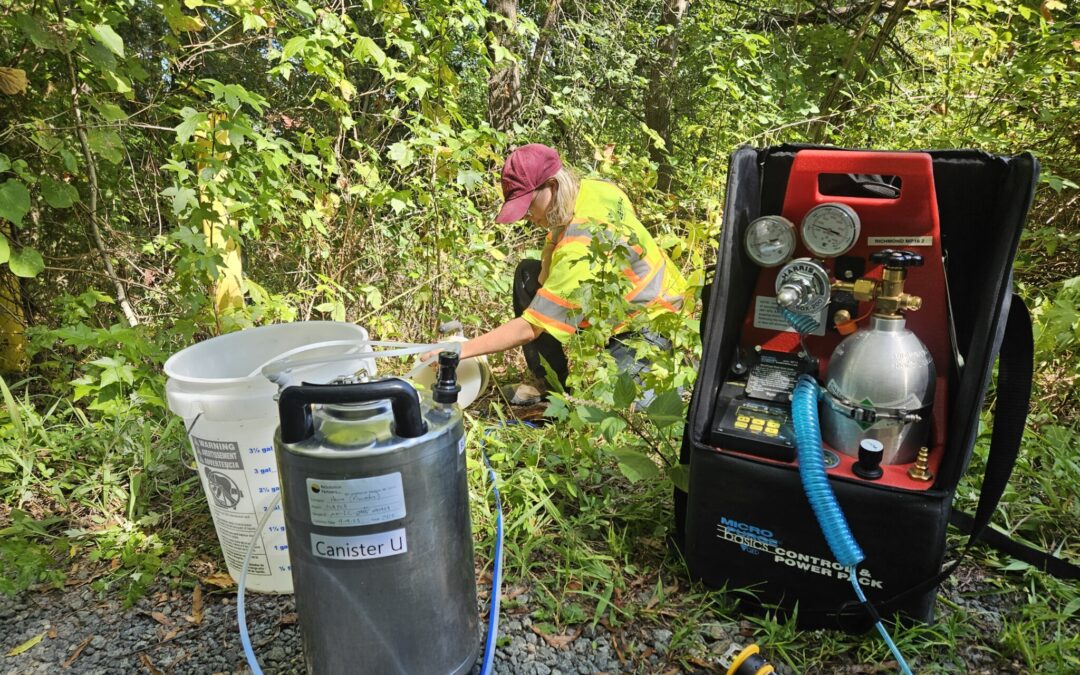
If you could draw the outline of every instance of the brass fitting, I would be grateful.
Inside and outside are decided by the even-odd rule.
[[[921,447],[919,450],[913,466],[908,470],[908,474],[911,479],[923,482],[927,482],[933,479],[933,475],[928,466],[928,459],[929,451],[927,447]]]
[[[831,286],[833,291],[844,291],[852,293],[855,298],[861,302],[868,302],[874,300],[878,289],[878,282],[872,279],[861,278],[853,282],[833,282]]]

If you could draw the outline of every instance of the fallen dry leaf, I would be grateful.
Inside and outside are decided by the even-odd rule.
[[[0,92],[9,95],[13,95],[25,92],[28,82],[25,71],[21,69],[4,67],[0,67]]]
[[[156,611],[151,613],[151,617],[160,624],[164,626],[168,627],[173,625],[173,621],[168,617],[161,612]]]
[[[188,621],[196,625],[201,623],[204,615],[201,585],[197,583],[192,594],[192,608],[191,615],[187,617]]]
[[[10,650],[6,654],[7,657],[11,657],[16,656],[25,652],[32,648],[43,640],[47,632],[42,632]]]
[[[63,670],[69,668],[73,662],[77,659],[86,646],[88,646],[94,636],[93,635],[89,635],[79,644],[68,658],[62,665]]]
[[[235,583],[229,574],[224,572],[215,572],[215,573],[201,579],[203,582],[216,587],[224,589],[230,588],[235,585]]]
[[[147,654],[144,652],[139,655],[140,661],[151,675],[164,675],[161,670],[157,669]]]
[[[291,625],[297,623],[298,619],[297,613],[291,612],[292,613],[283,614],[279,620],[279,624],[284,625]]]
[[[583,633],[584,626],[579,626],[577,630],[570,634],[555,636],[545,634],[532,624],[531,630],[538,635],[550,646],[555,649],[563,649],[579,637]]]
[[[57,637],[58,633],[57,629],[51,625],[47,632],[47,636],[51,639],[55,639]]]

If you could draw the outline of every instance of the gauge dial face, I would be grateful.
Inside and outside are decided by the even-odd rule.
[[[795,228],[792,222],[780,216],[771,215],[758,218],[751,222],[747,228],[744,241],[746,252],[755,263],[763,267],[772,267],[780,265],[790,260],[795,250],[796,240]]]
[[[844,254],[854,246],[858,239],[860,231],[860,220],[855,211],[847,205],[839,203],[827,203],[816,206],[807,213],[802,221],[801,230],[803,243],[814,256],[822,258],[832,258]]]

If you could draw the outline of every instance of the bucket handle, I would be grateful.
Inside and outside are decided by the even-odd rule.
[[[255,374],[261,372],[263,376],[280,387],[288,387],[291,383],[291,377],[296,371],[335,362],[355,361],[359,358],[369,358],[373,359],[395,357],[425,353],[431,351],[451,351],[460,354],[461,346],[459,342],[445,342],[430,344],[421,344],[387,341],[375,341],[335,340],[307,345],[294,349],[274,358],[256,370]],[[296,360],[291,360],[293,356],[309,350],[327,347],[346,346],[354,346],[357,351],[351,350],[345,354]],[[380,347],[389,348],[382,351],[371,351],[370,347]]]

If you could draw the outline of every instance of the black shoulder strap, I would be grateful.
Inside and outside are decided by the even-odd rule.
[[[937,586],[953,572],[978,540],[1060,578],[1080,579],[1080,567],[1015,541],[988,526],[1007,484],[1018,456],[1029,406],[1033,370],[1034,348],[1030,315],[1022,299],[1013,293],[1001,343],[998,365],[997,398],[986,469],[975,516],[953,510],[949,521],[970,536],[968,542],[954,561],[937,574],[887,600],[873,603],[877,614],[890,616],[898,604],[912,594],[924,592]],[[840,623],[847,631],[867,630],[872,624],[869,608],[862,603],[850,602],[841,607],[838,613]]]
[[[1012,539],[1007,535],[988,526],[989,522],[1003,493],[1017,459],[1026,419],[1030,394],[1034,354],[1030,316],[1021,298],[1014,294],[1012,300],[999,359],[998,395],[987,465],[979,501],[974,516],[954,509],[949,521],[960,530],[970,535],[968,547],[978,540],[1015,558],[1033,565],[1054,576],[1065,579],[1080,579],[1080,567]]]

